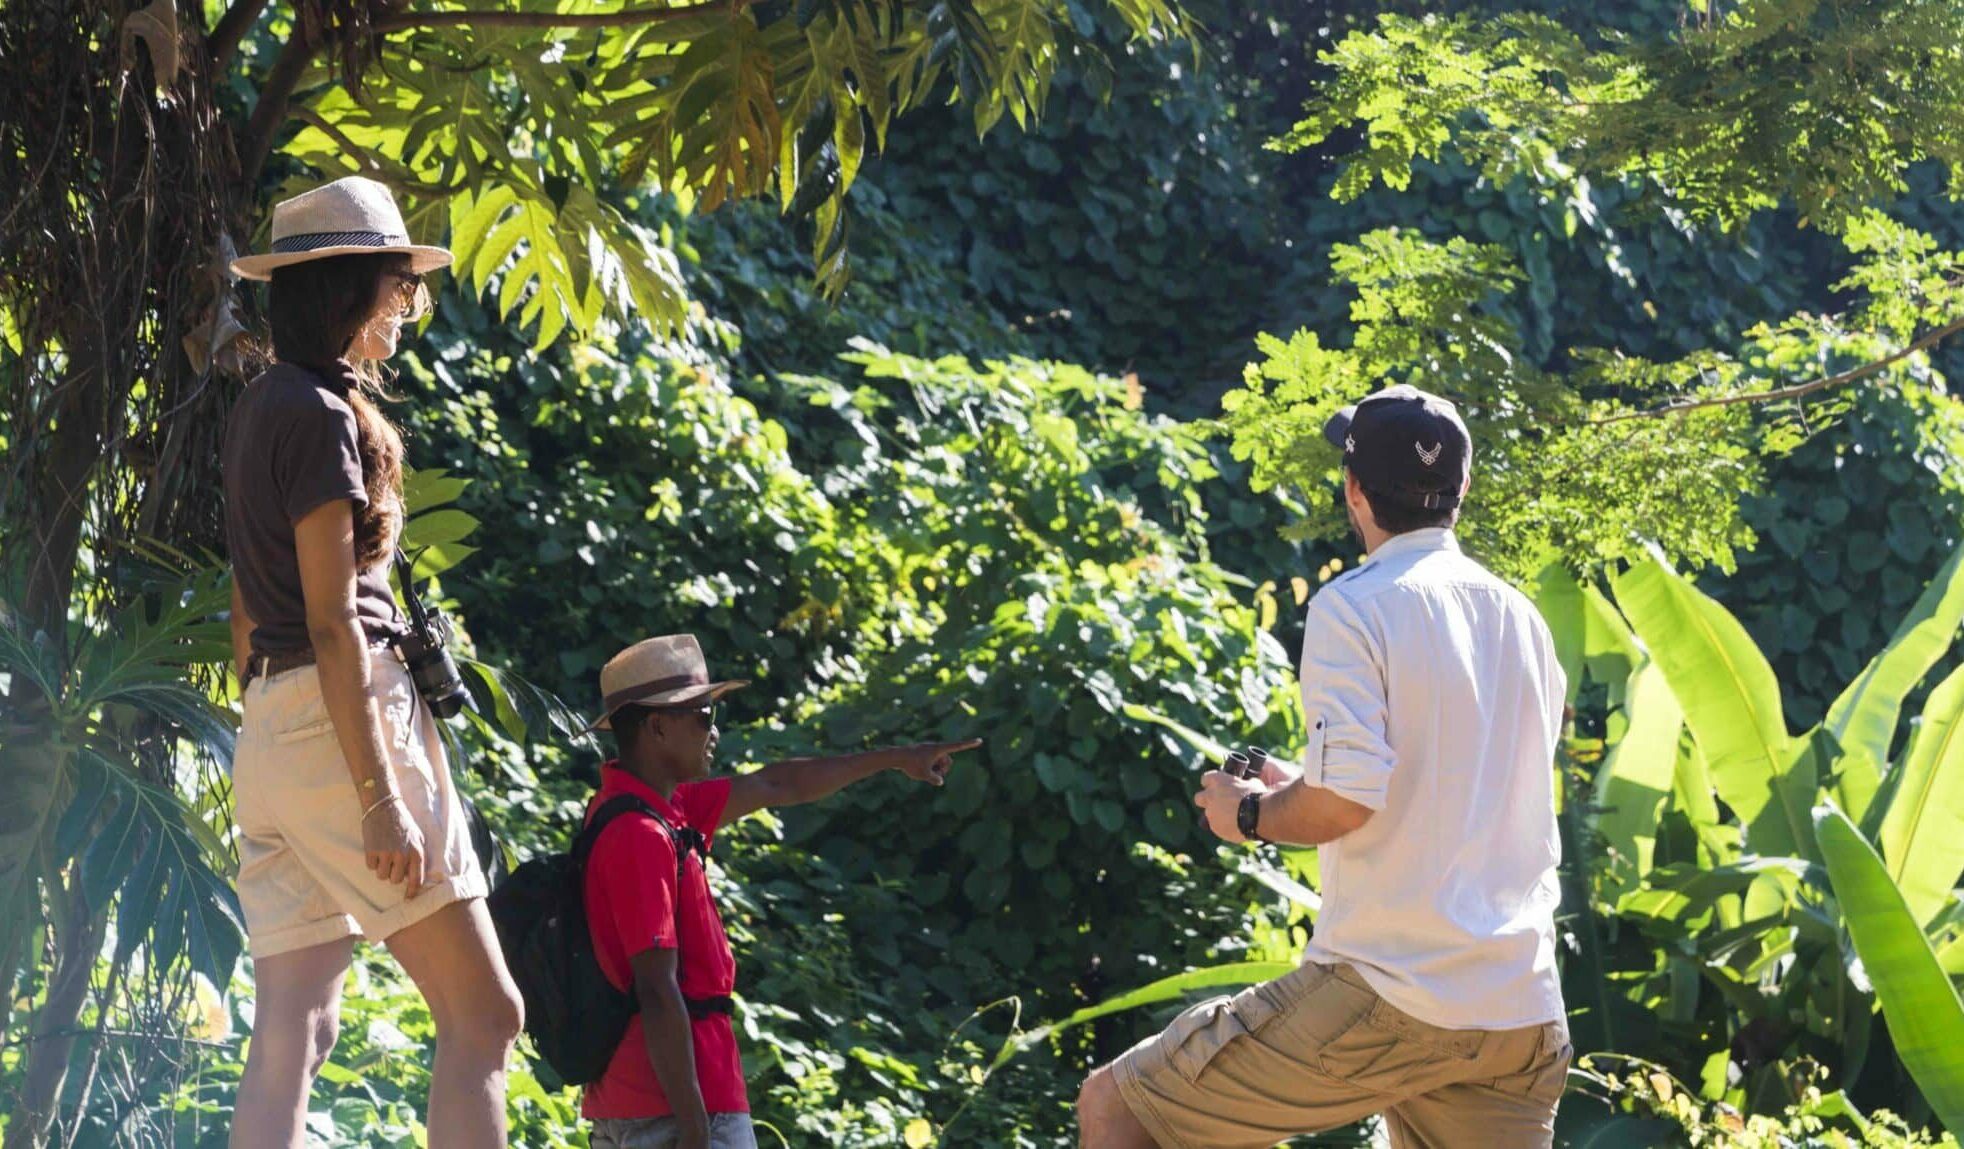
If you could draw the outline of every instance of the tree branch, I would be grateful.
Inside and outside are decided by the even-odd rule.
[[[231,58],[266,6],[268,0],[237,0],[230,9],[223,15],[206,41],[211,73],[214,78],[223,72],[230,63]]]
[[[1672,404],[1650,410],[1636,411],[1588,421],[1587,426],[1605,425],[1641,418],[1659,418],[1698,409],[1790,399],[1864,379],[1920,351],[1926,350],[1964,329],[1964,316],[1946,325],[1934,329],[1893,354],[1841,373],[1791,387],[1761,392],[1747,392]]]
[[[274,138],[286,120],[288,100],[315,52],[299,28],[283,48],[263,86],[238,150],[241,158],[241,176],[246,187],[255,187]]]
[[[372,21],[372,30],[381,34],[413,28],[456,26],[556,28],[607,28],[656,23],[725,11],[733,13],[748,5],[753,0],[707,0],[707,2],[677,6],[628,8],[608,13],[562,13],[492,10],[464,10],[400,13]]]

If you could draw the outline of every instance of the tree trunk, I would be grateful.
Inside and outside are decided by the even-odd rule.
[[[104,939],[104,917],[87,907],[77,870],[62,899],[65,910],[60,916],[59,956],[43,1007],[36,1013],[27,1048],[23,1083],[1,1149],[43,1149],[60,1104],[81,1011],[87,999],[96,958]]]

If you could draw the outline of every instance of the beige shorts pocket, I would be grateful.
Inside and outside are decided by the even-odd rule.
[[[1212,1062],[1237,1039],[1261,1035],[1279,1014],[1277,1006],[1261,993],[1258,985],[1231,997],[1217,997],[1201,1003],[1180,1016],[1169,1028],[1166,1037],[1167,1061],[1187,1082],[1196,1082]]]
[[[1219,1054],[1235,1039],[1247,1035],[1247,1028],[1232,1008],[1233,998],[1218,997],[1199,1004],[1177,1018],[1166,1034],[1166,1063],[1190,1083],[1195,1083]]]
[[[302,742],[332,733],[334,728],[331,717],[323,716],[315,720],[272,734],[271,742],[282,745]]]
[[[1380,1001],[1335,1039],[1325,1044],[1317,1056],[1317,1067],[1332,1076],[1372,1092],[1397,1092],[1456,1066],[1468,1067],[1478,1058],[1479,1036],[1469,1032],[1458,1041],[1438,1033]]]
[[[1273,1020],[1270,1033],[1263,1040],[1298,1060],[1317,1065],[1321,1050],[1339,1039],[1368,1016],[1378,1000],[1375,995],[1336,976],[1332,966],[1308,963],[1288,975],[1247,991],[1263,1000]]]

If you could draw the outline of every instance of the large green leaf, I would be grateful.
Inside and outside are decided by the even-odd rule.
[[[1818,868],[1801,859],[1758,857],[1711,867],[1680,863],[1654,869],[1646,877],[1642,887],[1623,896],[1615,908],[1619,914],[1641,921],[1645,929],[1662,936],[1677,937],[1700,930],[1721,899],[1744,893],[1757,885],[1790,896],[1805,880],[1821,878]]]
[[[1813,761],[1806,742],[1798,742],[1786,732],[1777,681],[1769,664],[1736,618],[1659,561],[1649,560],[1633,567],[1614,582],[1618,602],[1668,680],[1704,753],[1716,789],[1746,825],[1749,846],[1761,855],[1812,855],[1809,813],[1817,789]]]
[[[68,718],[78,718],[109,702],[136,702],[143,691],[182,684],[186,665],[224,662],[230,658],[229,629],[217,616],[229,607],[230,591],[223,569],[212,568],[165,585],[157,594],[141,599],[119,612],[110,625],[88,638],[78,655],[73,689],[64,696],[62,710]]]
[[[1882,852],[1891,878],[1896,882],[1915,920],[1926,924],[1945,907],[1964,867],[1964,667],[1950,674],[1932,693],[1923,710],[1922,719],[1904,757],[1881,827]]]
[[[1814,810],[1817,838],[1854,947],[1878,996],[1898,1056],[1944,1125],[1953,1132],[1964,1131],[1964,1006],[1923,932],[1875,851],[1845,814],[1828,804]]]
[[[0,786],[7,796],[0,804],[0,992],[10,996],[13,977],[26,957],[27,943],[41,921],[39,883],[54,829],[64,755],[50,739],[23,729],[10,733],[0,727]]]
[[[1683,713],[1662,671],[1654,662],[1646,661],[1631,675],[1627,698],[1628,725],[1600,768],[1597,779],[1597,805],[1603,809],[1595,824],[1611,854],[1603,897],[1611,903],[1638,883],[1651,866],[1658,819],[1665,797],[1671,792],[1679,756]]]
[[[1739,853],[1737,828],[1722,822],[1703,751],[1694,740],[1681,743],[1673,778],[1673,807],[1684,815],[1713,864],[1733,861]]]
[[[1127,702],[1122,711],[1131,719],[1160,725],[1204,755],[1208,760],[1217,765],[1224,761],[1229,751],[1225,745],[1170,718],[1146,707]]]
[[[1063,1030],[1110,1015],[1176,999],[1196,990],[1249,985],[1283,976],[1298,968],[1295,963],[1251,961],[1200,968],[1164,978],[1077,1011],[1058,1021],[1043,1025],[1019,1035],[998,1055],[997,1065],[1024,1049],[1037,1045]]]
[[[1840,764],[1842,804],[1850,817],[1860,821],[1875,791],[1881,765],[1888,761],[1903,701],[1951,646],[1964,619],[1964,546],[1959,547],[1922,593],[1887,645],[1833,703],[1823,724],[1841,746],[1845,758]]]
[[[95,748],[85,748],[75,757],[79,794],[99,794],[96,815],[64,820],[63,830],[80,823],[91,835],[80,847],[80,878],[92,905],[105,906],[116,897],[117,952],[125,958],[143,943],[157,956],[183,954],[194,968],[220,987],[228,983],[244,942],[243,916],[234,891],[219,871],[227,865],[223,845],[175,793],[144,782]]]

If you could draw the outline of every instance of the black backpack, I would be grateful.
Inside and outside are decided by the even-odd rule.
[[[583,878],[586,861],[601,832],[617,816],[635,811],[656,819],[676,845],[678,891],[687,854],[705,852],[702,836],[688,827],[679,831],[646,802],[632,795],[619,795],[602,804],[576,837],[569,852],[535,857],[516,868],[490,893],[487,903],[507,965],[520,992],[525,1009],[525,1027],[558,1085],[585,1085],[603,1076],[638,1008],[633,992],[616,989],[600,968],[586,915]],[[728,998],[689,1003],[693,1015],[701,1008],[726,1013]],[[540,1075],[549,1089],[556,1084]]]

